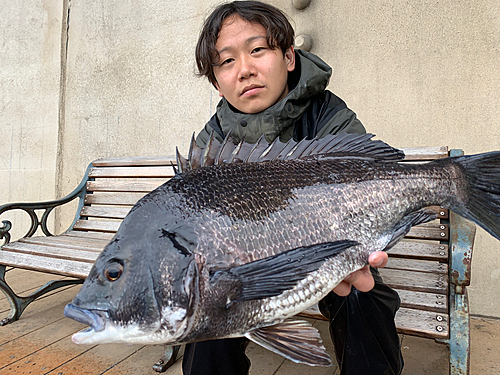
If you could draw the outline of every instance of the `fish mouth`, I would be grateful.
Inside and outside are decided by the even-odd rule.
[[[98,332],[103,331],[105,328],[107,317],[107,312],[100,310],[90,310],[77,307],[70,303],[65,307],[64,312],[64,316],[72,319],[78,322],[85,324],[89,326],[84,332],[92,332],[90,331]]]

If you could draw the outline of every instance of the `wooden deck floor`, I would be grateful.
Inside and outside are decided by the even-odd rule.
[[[83,328],[83,325],[63,316],[64,306],[72,300],[80,286],[71,286],[51,293],[32,303],[18,321],[0,328],[0,374],[52,374],[57,375],[80,374],[157,374],[152,368],[153,363],[157,361],[163,352],[163,346],[111,345],[80,346],[73,343],[70,338],[73,333]],[[500,374],[500,321],[474,318],[471,322],[472,329],[471,374]],[[448,374],[448,355],[446,346],[437,344],[432,341],[408,336],[402,337],[405,362],[404,374]],[[326,368],[297,365],[252,343],[247,348],[247,353],[252,363],[250,375],[337,375],[339,370],[335,367]],[[24,295],[34,290],[48,281],[61,278],[45,274],[22,270],[12,270],[7,273],[7,278],[19,294]],[[330,355],[334,358],[332,345],[328,337],[328,328],[325,321],[312,322],[321,332]],[[9,307],[4,296],[0,292],[0,318],[6,317]],[[164,375],[182,375],[179,359]]]

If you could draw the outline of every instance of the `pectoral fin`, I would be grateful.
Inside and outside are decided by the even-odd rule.
[[[331,242],[296,248],[274,256],[262,259],[229,269],[216,271],[211,278],[211,283],[220,282],[230,282],[234,285],[233,289],[234,293],[229,302],[228,306],[233,303],[241,301],[267,298],[278,295],[284,291],[293,288],[299,280],[303,279],[310,273],[319,269],[326,260],[341,253],[346,249],[358,244],[356,241],[341,241]]]
[[[387,251],[400,241],[411,229],[411,227],[434,220],[437,218],[436,212],[427,208],[425,208],[420,210],[413,212],[406,216],[399,222],[397,227],[393,231],[391,240],[383,251]]]
[[[302,363],[314,366],[331,366],[332,364],[329,356],[326,352],[324,347],[318,330],[309,323],[305,321],[293,320],[286,320],[278,324],[272,326],[260,328],[247,333],[245,336],[249,339],[260,345],[297,363]]]

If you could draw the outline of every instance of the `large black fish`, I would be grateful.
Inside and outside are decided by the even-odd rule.
[[[65,310],[66,316],[87,324],[91,327],[75,334],[72,341],[84,344],[114,342],[156,344],[177,344],[210,339],[244,336],[292,360],[313,365],[329,365],[330,361],[322,346],[318,332],[306,322],[288,319],[319,301],[350,273],[365,266],[370,253],[392,247],[415,225],[434,219],[436,214],[422,207],[433,205],[445,206],[480,225],[496,238],[500,238],[500,152],[443,159],[426,164],[410,165],[398,162],[405,155],[380,141],[370,141],[371,135],[344,135],[315,140],[268,145],[262,139],[256,145],[219,143],[212,137],[206,150],[193,147],[188,160],[178,159],[181,170],[175,177],[140,200],[125,218],[115,236],[100,255],[78,294]]]

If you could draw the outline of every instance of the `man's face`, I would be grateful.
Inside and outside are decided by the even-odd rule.
[[[258,113],[272,106],[284,97],[288,92],[287,80],[289,71],[293,71],[295,67],[295,58],[293,47],[289,48],[284,55],[281,49],[270,49],[266,40],[266,30],[259,24],[252,24],[237,16],[232,16],[224,21],[216,44],[216,48],[220,56],[219,64],[214,67],[214,73],[217,81],[216,86],[221,97],[225,97],[232,106],[244,113]]]

